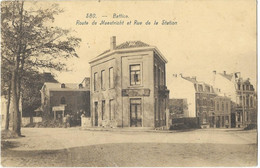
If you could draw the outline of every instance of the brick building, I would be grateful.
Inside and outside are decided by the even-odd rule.
[[[51,83],[47,82],[42,86],[41,93],[41,108],[43,111],[43,117],[46,117],[54,119],[59,119],[61,120],[65,115],[69,114],[72,118],[76,120],[80,120],[80,116],[83,114],[86,116],[90,116],[90,92],[89,88],[90,78],[85,78],[82,83],[79,84],[75,83]]]
[[[230,98],[232,102],[232,107],[231,112],[232,110],[231,119],[233,124],[232,127],[242,127],[246,126],[250,124],[256,125],[257,123],[257,97],[256,92],[253,85],[251,84],[249,79],[246,79],[246,80],[242,78],[240,72],[232,73],[228,74],[225,70],[223,73],[218,73],[214,70],[213,73],[212,85],[218,88]]]
[[[158,49],[140,41],[129,41],[116,46],[116,37],[111,37],[110,49],[101,54],[90,61],[91,71],[91,107],[93,126],[101,126],[108,123],[116,123],[116,126],[121,127],[155,127],[164,126],[166,123],[166,114],[168,91],[165,82],[165,76],[166,72],[165,65],[167,61]]]

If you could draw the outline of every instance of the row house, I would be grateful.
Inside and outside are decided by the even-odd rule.
[[[219,128],[231,128],[232,121],[231,120],[231,99],[225,96],[216,96],[214,99],[214,113],[211,115],[210,120],[210,127]]]
[[[212,82],[213,86],[214,86],[221,89],[223,93],[224,93],[231,99],[232,103],[232,112],[231,117],[233,121],[234,125],[231,126],[234,127],[243,127],[252,124],[256,125],[257,121],[257,97],[256,92],[253,85],[250,83],[250,79],[248,79],[244,80],[241,76],[241,72],[232,73],[228,74],[225,70],[223,73],[218,73],[215,71],[213,71],[213,77]]]
[[[169,87],[170,91],[169,103],[170,109],[171,114],[176,112],[179,114],[174,114],[173,116],[181,118],[197,118],[198,125],[202,127],[225,127],[218,123],[222,122],[226,119],[229,119],[224,123],[228,123],[230,125],[231,121],[230,116],[231,111],[230,110],[230,104],[227,112],[226,109],[219,108],[219,103],[222,103],[223,99],[226,102],[231,101],[225,97],[220,95],[220,90],[215,88],[212,86],[203,82],[196,81],[196,77],[184,77],[181,73],[180,75],[174,74],[172,83]],[[172,104],[176,104],[177,101],[182,103],[178,104],[184,107],[171,106]],[[230,117],[226,117],[227,115]],[[225,116],[224,118],[221,116]]]
[[[118,127],[156,127],[165,126],[166,122],[166,116],[167,100],[169,92],[166,86],[166,78],[165,80],[166,69],[165,65],[167,61],[160,51],[155,47],[139,41],[129,41],[116,46],[116,37],[112,36],[110,43],[110,48],[90,61],[91,73],[91,114],[93,126],[109,126],[114,125]]]

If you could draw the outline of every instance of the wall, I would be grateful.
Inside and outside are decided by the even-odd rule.
[[[102,107],[102,101],[105,101],[105,114],[103,119],[105,120],[109,120],[109,101],[112,100],[114,101],[114,105],[115,119],[119,127],[120,126],[122,125],[121,119],[122,121],[122,112],[120,96],[121,94],[121,76],[120,71],[121,73],[120,66],[121,62],[119,58],[116,54],[115,54],[111,56],[97,61],[91,64],[91,105],[92,119],[93,125],[95,122],[95,107],[94,103],[98,101],[98,125],[101,126],[102,124],[102,113],[101,115]],[[113,67],[114,79],[114,86],[113,88],[109,88],[109,68],[110,68]],[[101,89],[101,71],[105,70],[105,74],[104,85],[105,85],[104,89]],[[94,73],[98,73],[97,80],[97,89],[98,90],[94,91]]]
[[[168,88],[169,88],[170,92],[169,98],[172,99],[172,98],[181,99],[187,99],[187,108],[184,112],[184,117],[196,117],[195,91],[194,84],[191,82],[186,80],[179,76],[177,77],[172,76],[172,81]]]
[[[130,99],[133,98],[141,98],[142,102],[142,113],[143,127],[154,127],[154,95],[153,74],[153,52],[151,51],[144,51],[142,52],[126,53],[121,55],[122,59],[122,89],[149,89],[150,91],[150,95],[148,96],[144,96],[122,97],[123,111],[123,116],[124,126],[129,127],[130,125]],[[131,86],[130,83],[130,65],[134,65],[132,64],[140,64],[141,66],[141,85],[139,86]]]
[[[65,115],[68,114],[75,115],[81,110],[83,110],[87,116],[88,115],[90,114],[90,91],[51,91],[50,94],[50,108],[52,108],[54,106],[59,106],[61,103],[61,98],[64,97],[66,102],[64,103],[66,104],[65,111]],[[78,115],[81,116],[81,114]]]

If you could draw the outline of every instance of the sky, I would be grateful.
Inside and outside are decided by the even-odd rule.
[[[43,2],[36,4],[45,7],[53,3],[57,3],[64,9],[63,13],[55,17],[54,25],[60,27],[68,29],[75,30],[74,35],[83,39],[77,51],[80,58],[75,58],[71,59],[67,62],[71,72],[54,73],[58,81],[66,83],[78,83],[82,81],[84,77],[90,77],[90,70],[89,61],[110,47],[110,36],[116,36],[118,44],[128,41],[132,41],[139,40],[153,46],[157,47],[168,61],[166,68],[166,78],[168,85],[172,80],[172,75],[181,73],[185,76],[197,76],[197,80],[208,82],[212,76],[212,71],[232,73],[240,71],[243,78],[250,78],[252,83],[256,86],[257,65],[256,52],[256,4],[255,0],[193,0],[150,1],[146,0],[140,1],[104,1],[100,1],[51,1]],[[112,21],[125,21],[125,25],[98,25],[101,20]],[[162,20],[177,22],[177,25],[161,25]],[[119,14],[128,15],[128,18],[113,18],[114,13]],[[77,19],[81,22],[89,22],[89,25],[76,25]],[[142,25],[133,25],[133,20],[143,21]],[[89,13],[95,13],[96,18],[85,18]],[[94,20],[97,21],[97,25],[90,25]],[[151,25],[144,24],[148,19],[151,23]],[[126,25],[126,21],[132,21],[131,25]],[[159,22],[158,26],[153,24],[155,20]]]

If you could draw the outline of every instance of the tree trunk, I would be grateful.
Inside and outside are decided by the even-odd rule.
[[[7,97],[8,95],[7,106],[6,112],[5,125],[5,130],[8,130],[9,128],[9,113],[10,109],[11,95],[11,81],[9,81],[8,89],[8,93]]]
[[[17,136],[21,136],[21,128],[20,121],[19,117],[20,117],[19,107],[19,103],[17,95],[17,68],[15,68],[12,73],[12,82],[11,86],[12,90],[12,94],[13,110],[14,110],[13,113],[13,126],[12,130]]]

